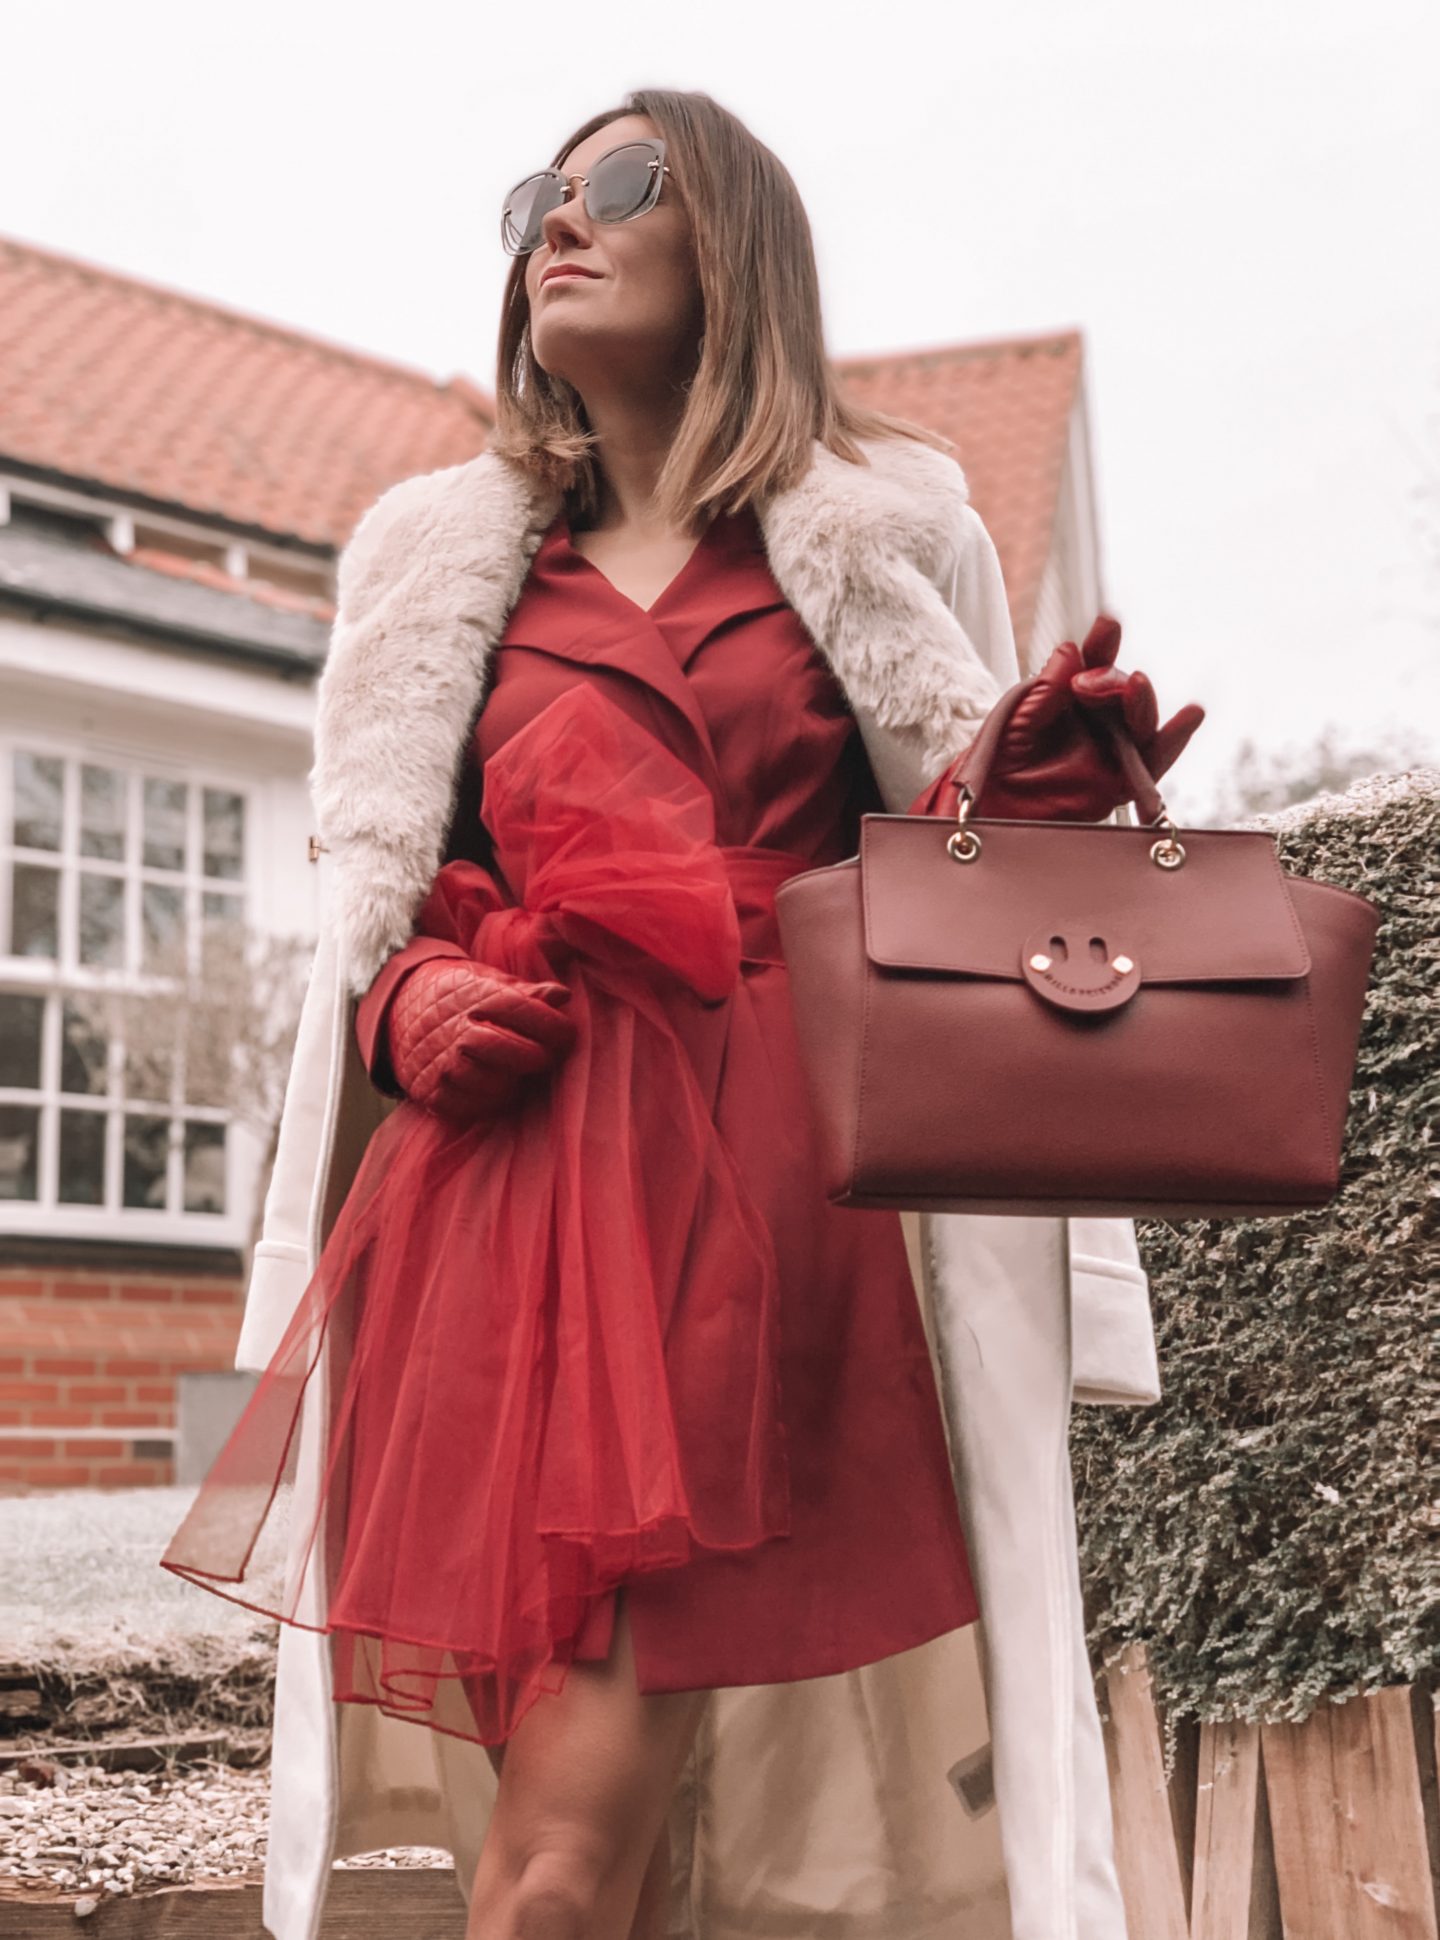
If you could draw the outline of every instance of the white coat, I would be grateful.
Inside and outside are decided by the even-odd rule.
[[[1130,1220],[903,1214],[917,1290],[932,1347],[982,1621],[851,1673],[712,1694],[669,1820],[676,1880],[671,1936],[700,1940],[1124,1940],[1105,1761],[1084,1640],[1067,1430],[1072,1399],[1136,1403],[1159,1394],[1146,1280]],[[312,789],[322,850],[322,923],[299,1029],[235,1364],[261,1369],[280,1340],[386,1101],[370,1086],[354,1041],[353,1000],[407,936],[447,843],[463,746],[485,690],[487,664],[560,497],[486,452],[470,461],[394,485],[367,511],[339,560],[337,621],[319,690]],[[955,460],[919,442],[867,440],[868,465],[851,465],[816,444],[806,476],[759,509],[768,558],[778,584],[827,660],[855,715],[888,811],[902,811],[965,743],[1000,692],[1021,676],[998,557]],[[482,1746],[331,1697],[328,1637],[281,1625],[264,1921],[276,1940],[315,1940],[334,1857],[400,1843],[448,1848],[467,1893],[497,1785]],[[330,1343],[308,1387],[294,1471],[297,1509],[313,1498],[338,1345]]]

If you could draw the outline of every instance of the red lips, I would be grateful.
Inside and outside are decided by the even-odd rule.
[[[542,285],[553,278],[569,275],[576,276],[596,277],[598,273],[570,263],[552,264],[544,273],[541,278]]]

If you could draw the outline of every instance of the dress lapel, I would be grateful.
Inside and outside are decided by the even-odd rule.
[[[531,564],[530,574],[506,625],[500,646],[522,646],[582,663],[607,667],[646,684],[681,720],[711,779],[715,759],[704,717],[689,682],[656,619],[611,583],[606,575],[575,547],[563,511],[544,536]],[[660,611],[667,596],[697,565],[694,553],[651,610]]]
[[[623,593],[577,547],[563,511],[543,537],[499,645],[546,652],[578,663],[603,666],[646,685],[678,719],[691,763],[719,799],[726,797],[707,721],[688,670],[697,650],[720,623],[785,603],[768,569],[753,518],[722,515],[701,536],[690,556],[647,610]]]
[[[739,619],[786,604],[766,560],[762,536],[754,513],[748,510],[738,514],[720,514],[712,523],[683,572],[674,579],[651,610],[678,665],[687,671],[700,647],[717,630]]]

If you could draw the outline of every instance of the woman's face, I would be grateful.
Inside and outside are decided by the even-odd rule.
[[[583,396],[614,388],[643,391],[682,381],[693,373],[702,323],[702,307],[689,221],[671,176],[665,176],[656,206],[640,216],[621,223],[593,222],[586,212],[582,190],[542,219],[543,242],[527,258],[526,277],[532,348],[537,362],[548,374],[566,380]],[[641,137],[658,138],[660,131],[647,116],[626,115],[606,124],[571,150],[560,166],[567,175],[584,174],[608,150]],[[571,264],[589,274],[546,277],[547,270]]]

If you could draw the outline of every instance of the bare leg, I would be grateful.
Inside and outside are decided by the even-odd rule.
[[[668,1824],[663,1822],[642,1882],[635,1913],[627,1940],[666,1940],[670,1888],[671,1846]],[[498,1776],[503,1767],[504,1745],[485,1747]]]
[[[612,1650],[606,1663],[571,1663],[563,1690],[537,1699],[505,1746],[487,1748],[501,1781],[471,1893],[466,1940],[663,1940],[669,1880],[668,1808],[704,1705],[707,1692],[641,1694],[637,1691],[627,1603],[623,1591],[618,1598]]]

